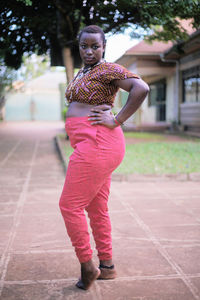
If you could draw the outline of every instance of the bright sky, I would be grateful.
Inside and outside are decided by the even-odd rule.
[[[124,33],[125,34],[116,34],[108,38],[107,37],[107,42],[105,56],[106,61],[111,62],[113,62],[121,56],[130,48],[137,44],[140,41],[137,39],[131,39],[129,35]]]

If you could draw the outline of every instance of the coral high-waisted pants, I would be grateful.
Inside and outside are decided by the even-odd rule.
[[[87,222],[84,210],[87,211],[98,254],[99,260],[108,260],[112,258],[111,227],[107,204],[109,193],[111,177],[111,173],[120,163],[124,157],[125,149],[124,136],[121,127],[110,129],[102,125],[91,125],[91,121],[88,121],[88,117],[71,117],[66,119],[66,131],[70,139],[71,144],[74,149],[73,153],[70,157],[65,181],[59,204],[69,236],[74,247],[78,258],[81,263],[89,261],[92,257],[92,252],[88,230]]]

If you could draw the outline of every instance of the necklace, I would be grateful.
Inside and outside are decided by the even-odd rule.
[[[89,73],[92,69],[101,64],[105,62],[105,60],[103,60],[91,66],[81,68],[77,75],[74,79],[73,81],[76,82],[76,81],[84,76]]]
[[[91,66],[87,67],[82,67],[79,71],[75,77],[69,84],[66,90],[71,90],[69,98],[71,99],[69,100],[71,100],[73,96],[72,93],[72,88],[74,88],[74,87],[79,80],[87,74],[90,73],[91,70],[97,66],[101,64],[107,62],[104,60],[101,61]],[[65,105],[68,106],[68,103],[66,99],[65,100]]]

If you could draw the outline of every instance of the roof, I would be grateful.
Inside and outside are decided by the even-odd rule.
[[[174,45],[170,48],[166,50],[163,54],[164,57],[168,59],[178,59],[184,54],[189,54],[193,52],[198,51],[200,50],[200,29],[198,29],[190,35],[189,39],[186,41],[182,41]]]
[[[173,46],[173,43],[170,41],[166,43],[157,41],[153,41],[151,44],[146,42],[147,41],[141,41],[141,42],[131,48],[125,52],[125,55],[133,55],[158,54],[162,53],[168,49]]]
[[[147,55],[159,55],[173,47],[173,43],[170,41],[166,42],[158,41],[154,41],[150,43],[146,41],[143,40],[136,45],[126,51],[123,56],[132,55],[138,56]],[[192,19],[187,19],[189,20],[179,20],[179,21],[181,25],[187,32],[190,35],[196,31],[197,30],[193,28],[191,24]]]

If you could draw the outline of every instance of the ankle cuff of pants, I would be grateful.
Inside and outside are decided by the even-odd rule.
[[[98,255],[99,260],[102,261],[108,260],[112,260],[112,255],[110,255],[106,254],[108,255],[103,254],[105,255]]]
[[[80,258],[79,261],[81,263],[85,263],[91,260],[92,258],[92,256],[87,256],[83,258]]]

